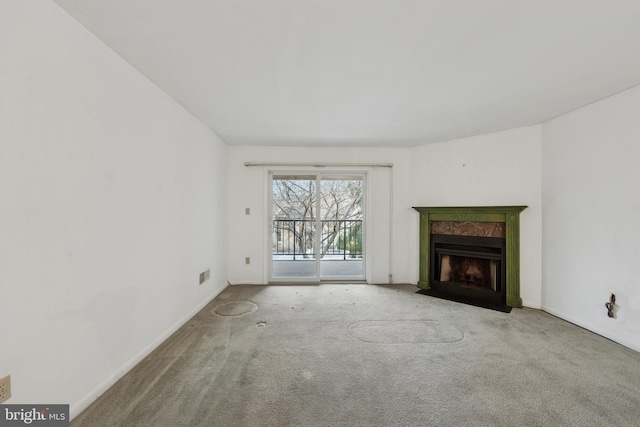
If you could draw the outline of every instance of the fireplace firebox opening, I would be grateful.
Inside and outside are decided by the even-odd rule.
[[[505,279],[505,238],[431,234],[430,264],[432,268],[430,290],[433,294],[441,297],[500,306],[506,306]]]
[[[452,285],[455,285],[495,291],[499,291],[498,280],[499,282],[499,261],[480,258],[459,256],[444,254],[438,254],[440,272],[436,275],[440,282],[446,282]]]

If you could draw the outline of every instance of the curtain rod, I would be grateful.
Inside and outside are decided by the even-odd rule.
[[[392,168],[394,163],[304,163],[290,162],[263,163],[245,162],[244,165],[248,167],[257,166],[290,166],[321,167],[383,167]]]

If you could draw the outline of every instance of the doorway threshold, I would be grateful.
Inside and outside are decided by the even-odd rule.
[[[358,279],[360,280],[349,280],[331,279],[333,280],[310,281],[306,281],[302,280],[298,281],[294,280],[278,281],[269,281],[266,285],[310,285],[333,284],[342,284],[346,285],[361,284],[368,284],[367,280]]]
[[[347,285],[354,284],[367,284],[367,280],[357,279],[352,280],[338,279],[331,279],[327,280],[323,280],[319,283],[324,284],[343,284]]]

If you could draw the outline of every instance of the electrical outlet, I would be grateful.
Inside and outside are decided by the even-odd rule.
[[[8,375],[0,379],[0,403],[2,403],[8,400],[11,396],[11,382],[10,375]]]
[[[246,257],[245,260],[245,264],[249,265],[251,262],[251,261],[250,257]]]
[[[204,273],[200,273],[199,278],[199,283],[200,285],[203,284],[206,279],[205,278],[205,273],[203,272]]]

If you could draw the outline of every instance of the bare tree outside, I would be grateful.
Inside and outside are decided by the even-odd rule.
[[[336,247],[336,238],[338,242],[338,249],[349,250],[350,254],[357,247],[359,253],[362,253],[361,244],[362,236],[361,221],[363,217],[363,185],[363,180],[328,179],[324,178],[321,182],[320,203],[323,222],[322,245],[322,257],[331,249]]]
[[[318,218],[317,194],[318,190],[316,176],[273,176],[273,187],[274,253],[297,255],[303,258],[315,258],[316,222]],[[339,254],[351,258],[362,257],[363,182],[357,177],[323,177],[320,181],[319,201],[320,237],[320,256],[324,257],[328,254]]]

